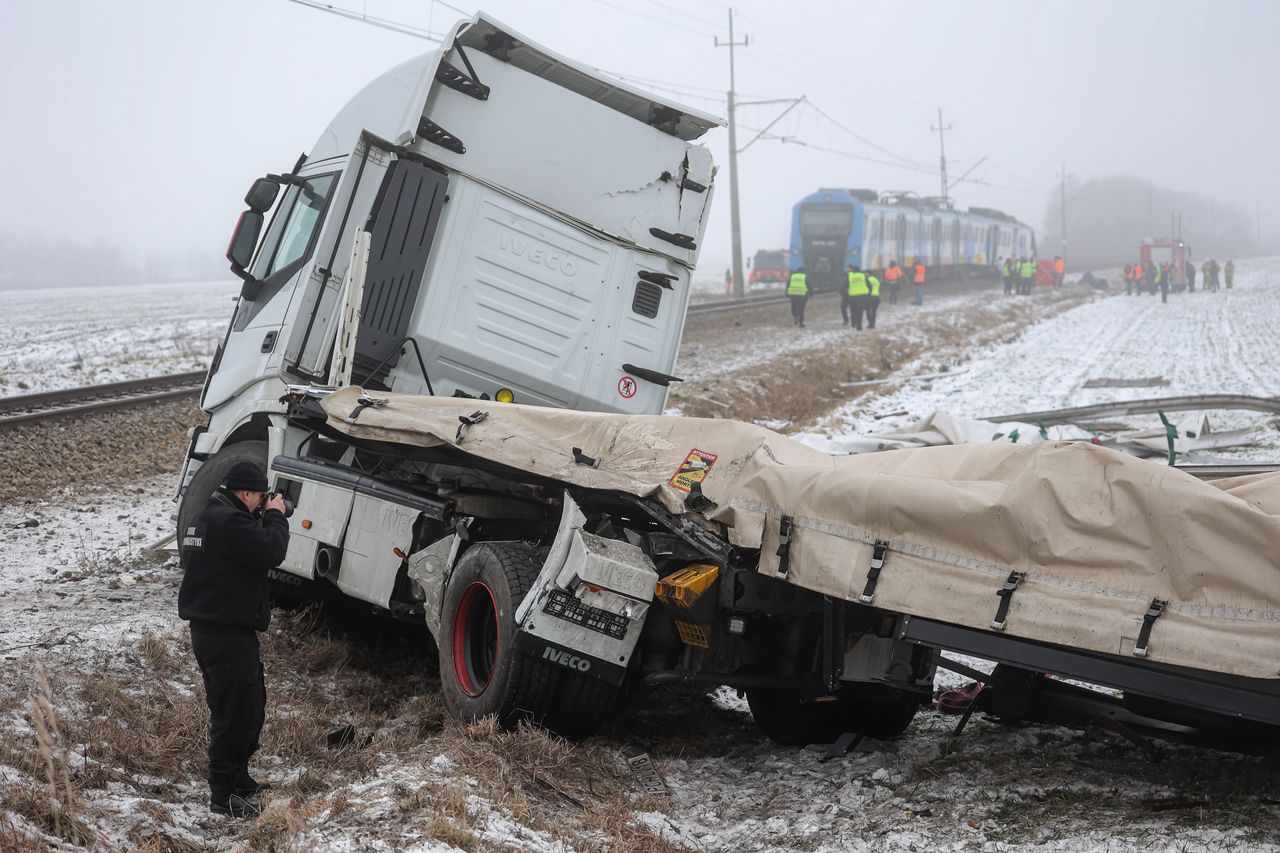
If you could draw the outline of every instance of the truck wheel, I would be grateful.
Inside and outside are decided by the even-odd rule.
[[[618,688],[570,671],[554,664],[515,653],[515,610],[534,583],[541,568],[529,549],[509,543],[481,543],[468,550],[455,566],[444,595],[440,638],[442,694],[452,715],[465,722],[493,714],[503,729],[514,729],[522,720],[538,724],[566,738],[581,738],[593,733],[608,715]]]
[[[190,484],[183,494],[178,511],[178,524],[177,529],[179,546],[187,528],[205,506],[213,493],[222,483],[230,468],[240,462],[253,462],[266,468],[268,448],[266,441],[246,441],[225,446],[211,456],[195,473]]]
[[[816,702],[811,696],[795,690],[771,688],[747,689],[748,704],[758,727],[765,735],[779,744],[797,746],[813,743],[832,743],[846,730],[839,701]]]
[[[920,706],[918,697],[907,692],[888,687],[868,684],[845,684],[840,691],[840,704],[844,719],[844,729],[886,741],[898,737],[906,731]]]

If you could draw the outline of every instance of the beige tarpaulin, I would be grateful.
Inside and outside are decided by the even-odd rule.
[[[761,548],[761,572],[775,573],[779,522],[784,515],[794,519],[788,581],[852,601],[864,590],[874,542],[887,541],[888,553],[872,599],[877,607],[978,628],[989,628],[1000,600],[996,594],[1013,570],[1026,574],[1007,611],[1006,634],[1128,656],[1153,598],[1169,602],[1150,634],[1149,660],[1254,677],[1280,678],[1280,473],[1214,486],[1174,469],[1087,444],[1048,442],[1027,446],[995,443],[914,449],[835,458],[760,427],[724,420],[586,413],[473,400],[370,393],[385,406],[360,406],[361,389],[347,387],[322,401],[333,427],[356,437],[423,446],[447,444],[482,458],[574,485],[656,496],[672,511],[684,512],[685,488],[697,488],[718,505],[706,518],[736,545]],[[598,461],[598,468],[574,462],[574,448]],[[486,411],[486,419],[464,426],[459,418]]]

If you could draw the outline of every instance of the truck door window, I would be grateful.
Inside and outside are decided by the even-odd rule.
[[[240,330],[273,298],[306,260],[314,249],[318,229],[340,173],[335,172],[306,179],[300,184],[291,184],[278,206],[250,271],[263,284],[256,300],[241,302],[233,323],[233,329]]]
[[[301,185],[291,185],[276,213],[251,272],[259,279],[265,279],[303,258],[309,248],[314,231],[327,202],[337,174],[329,174],[307,180]]]

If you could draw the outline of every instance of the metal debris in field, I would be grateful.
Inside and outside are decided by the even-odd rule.
[[[1132,379],[1109,377],[1101,377],[1092,379],[1084,383],[1083,388],[1130,388],[1153,387],[1165,387],[1170,384],[1169,380],[1163,377],[1147,377]]]
[[[644,793],[654,796],[669,796],[670,792],[665,782],[656,770],[650,757],[646,752],[625,758],[640,785]]]

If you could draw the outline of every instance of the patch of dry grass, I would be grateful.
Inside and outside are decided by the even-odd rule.
[[[1038,293],[1033,298],[972,305],[949,314],[934,313],[914,318],[900,306],[891,319],[882,315],[880,327],[876,331],[849,332],[847,341],[790,353],[775,360],[707,380],[690,380],[673,389],[668,403],[690,417],[726,418],[749,421],[768,420],[787,422],[793,430],[808,426],[847,402],[894,390],[894,383],[848,388],[848,383],[890,378],[905,364],[923,358],[931,367],[923,372],[942,372],[963,363],[971,353],[993,342],[1009,338],[1033,322],[1063,312],[1091,298],[1091,291],[1075,287]]]

